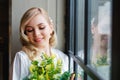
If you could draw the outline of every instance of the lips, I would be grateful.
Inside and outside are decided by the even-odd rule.
[[[101,39],[104,40],[108,40],[108,35],[101,35]]]
[[[37,42],[41,42],[42,40],[42,38],[35,38],[34,41]]]

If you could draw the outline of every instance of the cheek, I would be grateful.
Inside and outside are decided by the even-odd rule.
[[[50,36],[50,31],[48,31],[43,34],[48,38],[50,38],[51,34]]]
[[[51,32],[51,29],[47,29],[44,31],[44,35],[49,36],[50,36]]]
[[[31,35],[27,35],[29,41],[32,41],[33,39],[33,37]]]

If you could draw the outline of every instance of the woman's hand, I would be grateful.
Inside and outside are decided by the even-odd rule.
[[[72,73],[70,77],[70,80],[74,80],[75,78],[75,73]],[[80,77],[78,77],[77,80],[82,80],[82,78]]]
[[[70,80],[74,80],[75,76],[75,73],[72,73],[70,77]]]

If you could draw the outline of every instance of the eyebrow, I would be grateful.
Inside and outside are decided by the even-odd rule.
[[[36,26],[42,25],[46,25],[43,23],[40,23]],[[26,25],[26,27],[31,27],[33,26]]]
[[[26,25],[25,28],[29,27],[33,27],[31,26]]]
[[[46,25],[44,23],[40,23],[39,25],[38,23],[38,27],[40,25]]]

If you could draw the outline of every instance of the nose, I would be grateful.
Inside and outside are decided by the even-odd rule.
[[[35,29],[34,34],[35,38],[36,37],[40,35],[40,30],[39,29]]]

